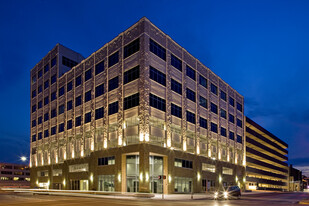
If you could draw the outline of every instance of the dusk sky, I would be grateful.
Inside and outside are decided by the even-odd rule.
[[[19,157],[23,155],[29,156],[30,146],[30,70],[58,43],[70,48],[87,57],[140,19],[145,16],[153,23],[240,93],[245,99],[245,114],[289,145],[289,163],[297,166],[309,166],[309,11],[309,1],[305,0],[255,0],[233,1],[229,0],[189,1],[143,1],[41,1],[7,1],[1,0],[0,5],[0,106],[1,110],[0,127],[0,162],[14,162],[21,163]]]

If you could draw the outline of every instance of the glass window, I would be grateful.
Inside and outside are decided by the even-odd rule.
[[[218,90],[217,86],[211,83],[211,92],[216,95],[218,95]]]
[[[114,102],[110,104],[109,105],[109,109],[108,107],[109,111],[109,115],[110,115],[114,114],[118,112],[118,101]]]
[[[72,124],[73,126],[72,121],[73,120],[68,120],[67,123],[67,130],[72,129]]]
[[[42,132],[39,132],[38,135],[38,140],[41,140],[42,138]]]
[[[56,133],[56,126],[55,126],[51,128],[51,135],[55,135]]]
[[[67,92],[71,91],[73,86],[73,84],[71,80],[67,85]]]
[[[222,167],[222,174],[231,175],[233,175],[233,169],[232,168]]]
[[[32,135],[32,142],[35,142],[36,140],[36,135]]]
[[[98,97],[104,94],[104,84],[102,84],[97,86],[96,85],[95,92],[95,97]]]
[[[241,120],[237,118],[237,126],[241,128],[242,128],[242,120]]]
[[[207,89],[207,79],[204,77],[200,75],[199,78],[199,84],[203,86]]]
[[[32,77],[32,83],[35,83],[37,80],[36,76],[34,74]]]
[[[38,73],[38,80],[41,76],[42,78],[42,70],[39,70]]]
[[[194,92],[188,88],[186,88],[186,94],[188,99],[194,102],[196,101],[196,99],[195,92]]]
[[[161,46],[157,43],[151,39],[150,40],[150,46],[149,50],[156,55],[165,61],[166,59],[166,49]]]
[[[85,114],[85,121],[84,119],[85,123],[91,122],[91,112],[89,112]]]
[[[44,99],[44,105],[47,105],[49,102],[49,97],[47,95]]]
[[[79,106],[80,105],[81,105],[82,100],[81,95],[77,97],[76,96],[75,103],[75,107]]]
[[[38,104],[38,109],[42,108],[42,101],[39,101]]]
[[[241,112],[242,112],[242,105],[241,104],[237,102],[237,110]]]
[[[192,169],[193,167],[193,162],[188,160],[181,159],[175,158],[174,166],[177,167],[187,168]]]
[[[158,82],[158,83],[163,85],[166,86],[166,75],[158,70],[150,66],[150,71],[149,69],[150,75],[150,79],[154,80],[154,81]]]
[[[98,164],[99,166],[110,165],[114,165],[115,163],[115,157],[113,156],[109,157],[98,158]]]
[[[44,89],[47,89],[49,86],[49,80],[46,80],[44,83]]]
[[[172,103],[171,104],[171,115],[173,115],[177,117],[182,118],[182,108]]]
[[[221,130],[220,134],[221,132],[221,136],[227,137],[226,129],[222,127],[221,126]]]
[[[52,93],[51,94],[51,101],[57,100],[56,99],[57,95],[56,97],[56,91]]]
[[[92,78],[92,69],[88,69],[85,73],[85,82],[88,80]]]
[[[234,132],[230,131],[229,134],[229,139],[234,140],[235,139],[235,135]]]
[[[165,112],[166,110],[166,103],[165,99],[163,99],[154,95],[150,93],[149,98],[150,102],[150,106],[163,111]]]
[[[96,64],[95,69],[95,75],[99,74],[104,71],[104,61],[99,62],[101,63]]]
[[[71,100],[67,102],[67,111],[71,110],[72,108],[72,100]]]
[[[218,128],[217,124],[216,124],[212,122],[211,123],[211,131],[217,133],[218,133]]]
[[[216,113],[214,114],[218,114],[218,109],[217,105],[211,102],[211,112]]]
[[[101,191],[107,191],[111,192],[115,191],[115,175],[98,175],[98,188],[99,186],[98,190]]]
[[[33,90],[32,93],[32,98],[35,97],[36,97],[36,90]]]
[[[58,131],[59,133],[64,131],[64,123],[62,123],[58,125]]]
[[[39,85],[38,88],[38,93],[41,93],[42,91],[42,85]]]
[[[85,98],[85,102],[87,102],[91,100],[91,90],[90,90],[85,93],[85,97],[83,98]]]
[[[55,83],[56,81],[56,74],[52,76],[51,79],[51,85]]]
[[[207,120],[204,118],[200,117],[200,127],[207,129],[208,128],[207,125]]]
[[[186,112],[187,116],[187,121],[192,123],[195,124],[196,123],[195,114],[191,112],[188,111]]]
[[[225,101],[226,101],[227,97],[226,93],[221,90],[220,95],[221,99]]]
[[[108,67],[110,67],[118,63],[119,61],[119,51],[116,52],[108,57]]]
[[[174,180],[174,192],[177,193],[191,193],[193,185],[193,183],[192,178],[182,177],[175,177]]]
[[[138,51],[139,51],[139,38],[135,40],[126,46],[124,48],[124,59],[130,56]]]
[[[220,116],[225,119],[227,118],[227,114],[225,110],[221,108],[220,111]]]
[[[57,62],[57,57],[54,57],[51,61],[51,67],[55,66]]]
[[[44,67],[44,74],[49,71],[49,64],[46,64]]]
[[[124,110],[135,107],[139,105],[139,93],[135,93],[137,94],[134,94],[125,98],[124,99]]]
[[[36,111],[36,105],[33,105],[32,108],[32,113]]]
[[[41,124],[42,122],[42,117],[41,115],[38,119],[38,124]]]
[[[62,56],[62,63],[63,65],[68,67],[71,68],[72,68],[78,64],[78,63],[66,57]]]
[[[200,102],[199,104],[203,107],[207,109],[207,99],[203,98],[205,97],[200,96],[199,101],[200,99],[199,103]]]
[[[215,173],[216,169],[216,166],[213,164],[202,163],[202,171],[209,171],[207,172]]]
[[[65,90],[64,86],[60,88],[59,90],[59,94],[58,94],[60,98],[63,94],[64,96]]]
[[[44,131],[44,138],[50,137],[49,136],[49,130],[47,129],[45,130]]]
[[[126,84],[134,80],[139,78],[139,66],[137,66],[129,70],[124,73],[124,84]]]
[[[229,104],[234,107],[235,105],[235,100],[231,97],[229,97]]]
[[[186,68],[186,75],[195,81],[196,79],[196,74],[195,70],[194,70],[190,67],[187,65]]]
[[[56,109],[52,109],[51,112],[51,118],[53,118],[57,116],[57,112]]]
[[[95,110],[95,117],[96,121],[98,119],[100,119],[104,117],[104,108],[102,107]]]
[[[182,95],[182,85],[178,82],[173,79],[171,79],[171,90],[174,91],[179,94]]]
[[[242,136],[238,135],[237,136],[237,141],[238,143],[242,143]]]
[[[79,116],[75,118],[75,127],[82,125],[81,124],[81,116]]]
[[[35,127],[36,125],[36,120],[32,120],[32,127]]]
[[[235,119],[234,115],[230,114],[229,115],[229,120],[231,123],[235,123]]]
[[[59,106],[58,109],[58,113],[59,115],[63,113],[64,113],[65,108],[64,104],[63,104]]]
[[[114,78],[109,80],[109,91],[111,91],[117,88],[118,88],[119,85],[118,76]]]
[[[79,87],[77,86],[81,85],[82,80],[81,75],[77,77],[76,76],[75,83],[75,87]]]
[[[44,122],[49,120],[49,113],[48,112],[44,114]]]
[[[171,65],[175,67],[177,69],[182,72],[182,61],[172,54],[171,55]]]

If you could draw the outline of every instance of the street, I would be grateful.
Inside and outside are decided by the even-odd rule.
[[[64,205],[128,205],[155,205],[159,206],[164,205],[176,206],[185,205],[209,205],[214,206],[251,205],[260,205],[265,206],[270,205],[274,206],[279,205],[295,205],[299,201],[303,199],[309,198],[309,193],[270,193],[250,195],[243,196],[238,200],[212,200],[208,199],[202,200],[184,200],[180,201],[172,200],[163,200],[143,199],[105,198],[98,198],[76,197],[61,196],[41,195],[33,195],[26,193],[0,192],[0,205],[22,205],[26,206],[41,205],[55,205],[59,206]]]

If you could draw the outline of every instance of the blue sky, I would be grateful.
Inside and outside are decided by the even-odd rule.
[[[0,162],[19,162],[19,155],[29,155],[30,109],[30,69],[55,46],[58,42],[80,53],[85,57],[97,50],[120,33],[145,16],[157,26],[213,71],[245,97],[245,114],[265,128],[289,144],[289,154],[290,164],[309,166],[309,86],[308,82],[309,72],[309,1],[304,0],[240,1],[221,0],[211,1],[177,1],[46,1],[14,1],[0,1],[0,92],[1,98],[0,105],[2,109],[0,121]]]

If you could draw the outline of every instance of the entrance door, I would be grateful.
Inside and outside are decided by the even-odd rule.
[[[150,183],[150,189],[152,193],[162,193],[163,191],[163,181],[161,178],[159,181],[158,176],[163,175],[163,157],[157,156],[150,156],[149,163]]]
[[[88,189],[88,180],[80,180],[80,190],[85,191],[89,190]]]
[[[127,192],[139,192],[139,156],[137,155],[128,155],[126,158],[126,175],[127,181],[126,179]]]

